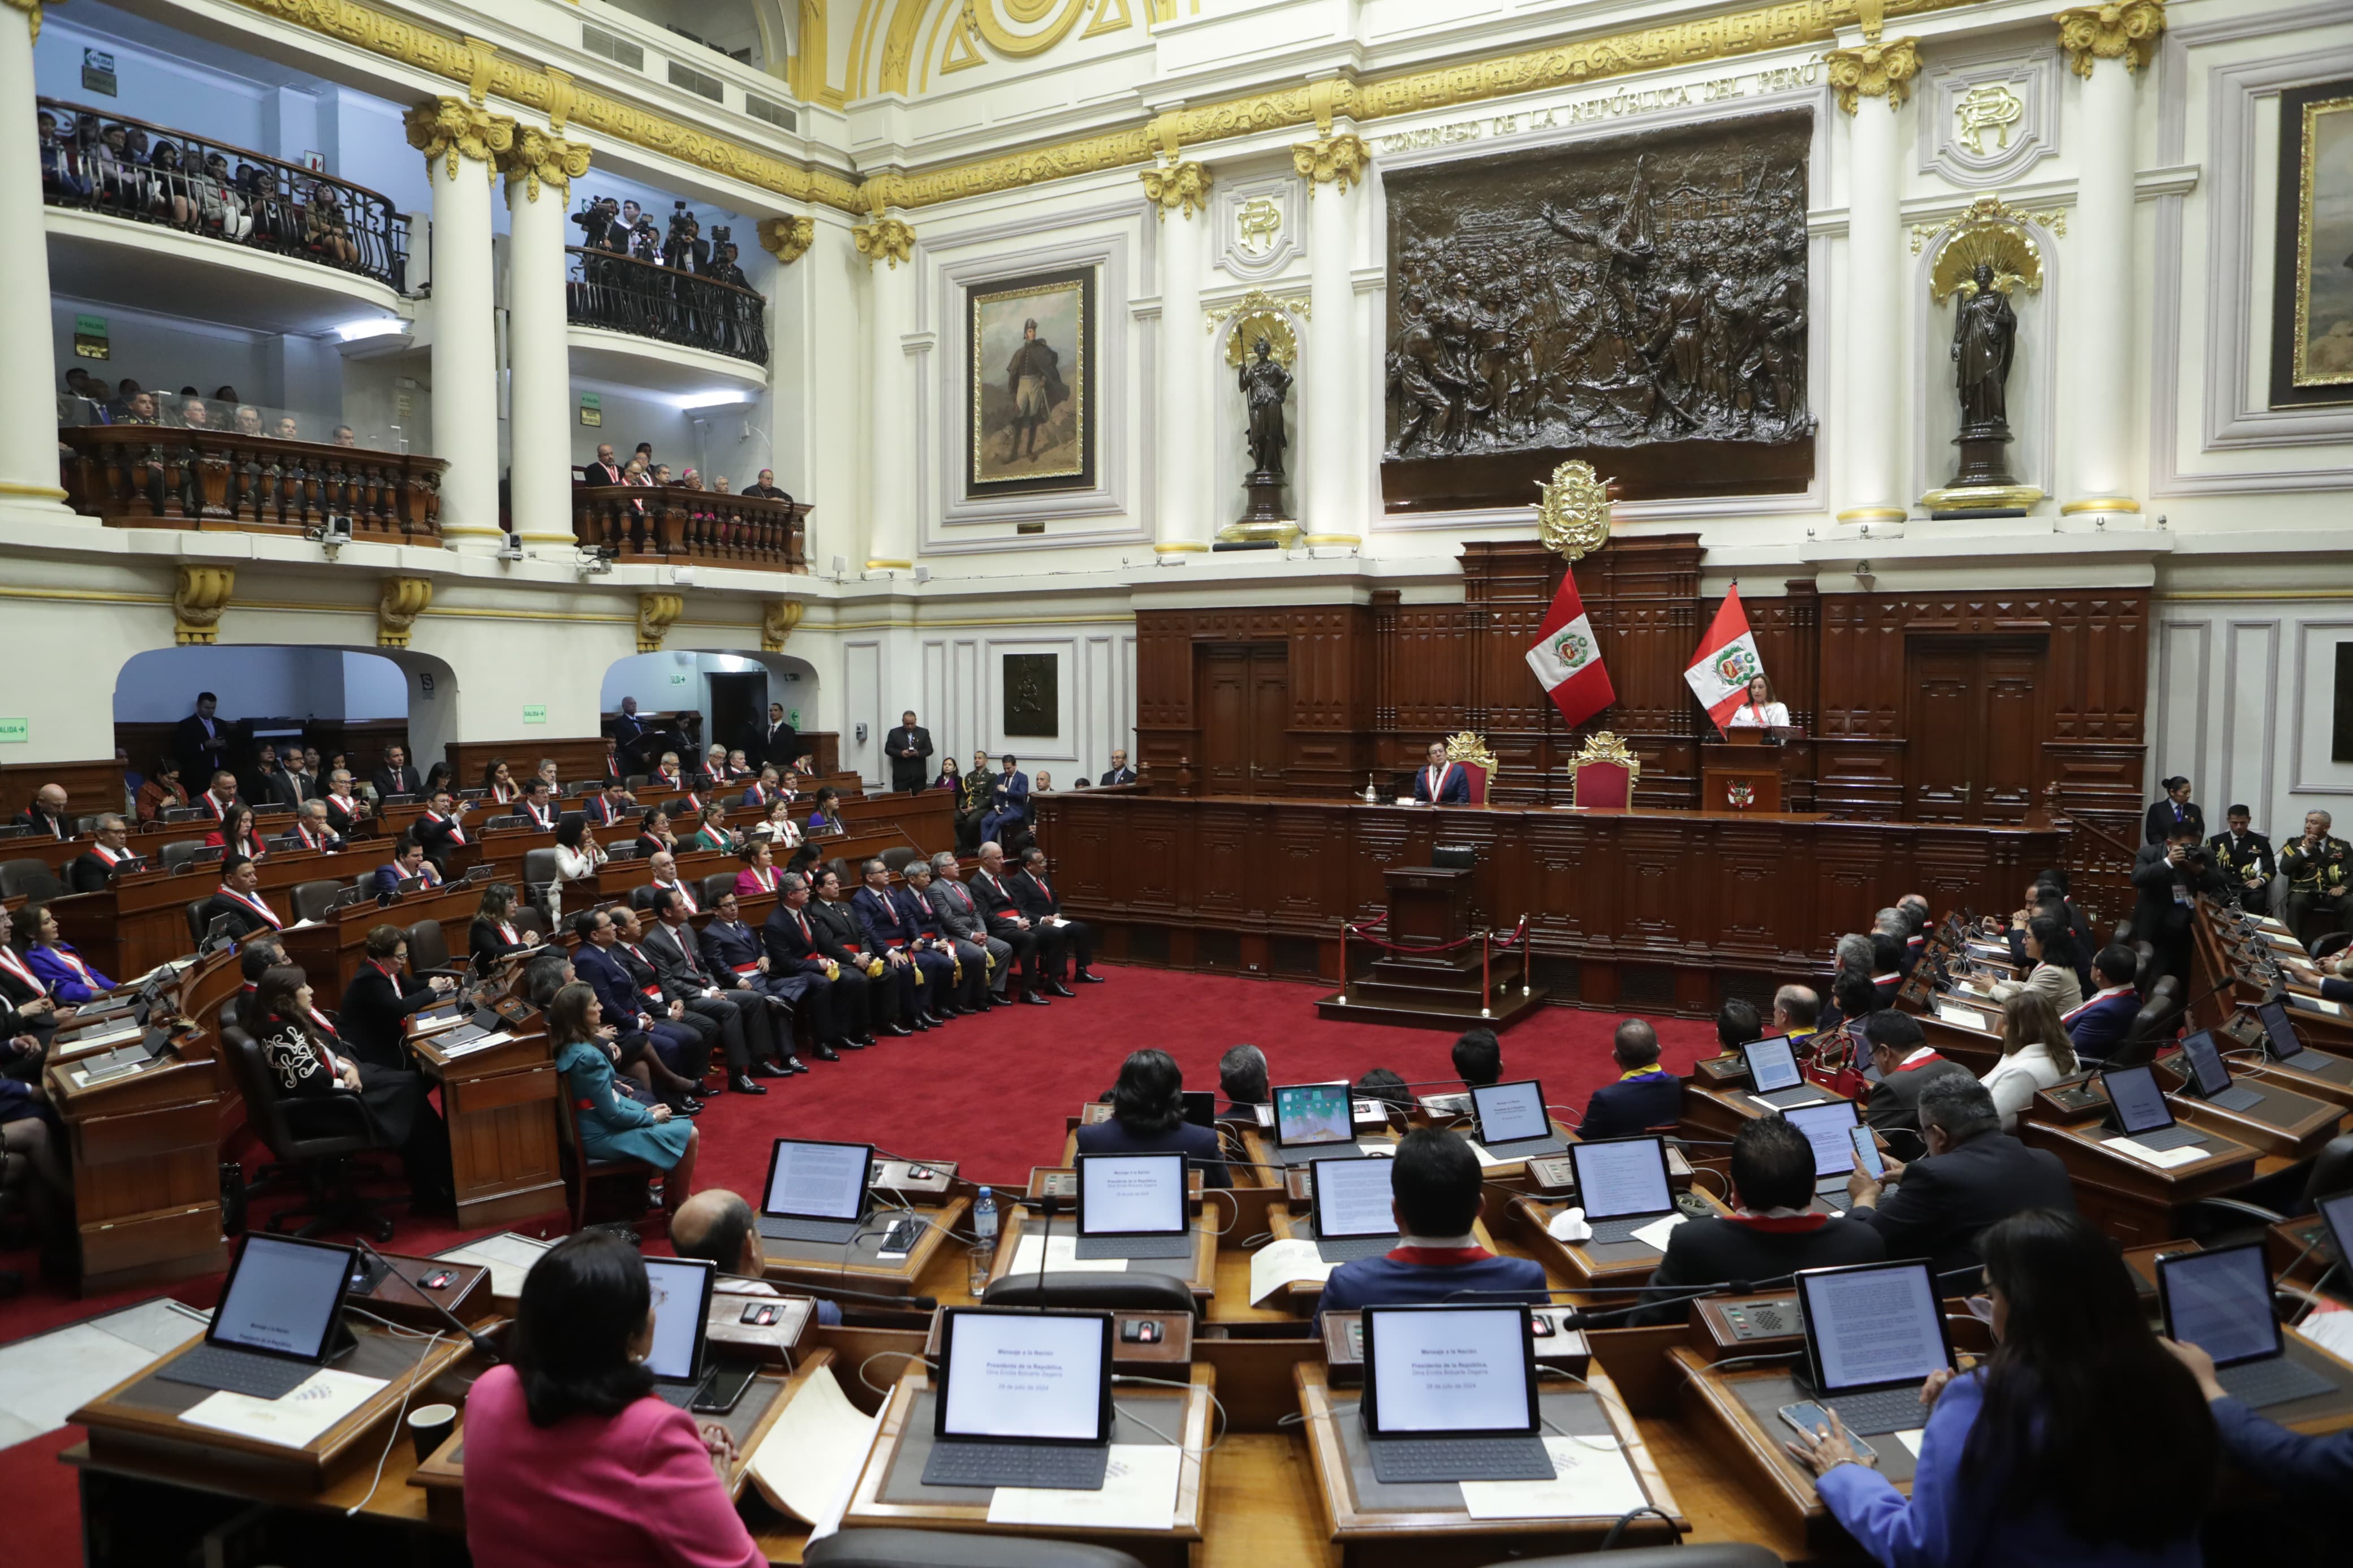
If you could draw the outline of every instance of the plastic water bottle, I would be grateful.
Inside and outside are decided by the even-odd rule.
[[[976,1300],[981,1296],[987,1284],[997,1233],[997,1211],[992,1187],[983,1184],[980,1189],[973,1210],[976,1241],[971,1252],[970,1271],[970,1293]]]

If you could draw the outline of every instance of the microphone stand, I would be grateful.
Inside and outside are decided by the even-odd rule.
[[[1061,1200],[1058,1194],[1043,1194],[1038,1199],[1044,1223],[1044,1229],[1041,1235],[1039,1261],[1037,1282],[1039,1300],[1037,1309],[1042,1311],[1046,1310],[1044,1284],[1048,1270],[1047,1264],[1053,1216],[1060,1206]]]
[[[501,1359],[493,1344],[483,1335],[462,1322],[428,1291],[406,1277],[374,1246],[364,1237],[355,1237],[354,1241],[385,1268],[388,1277],[400,1279],[418,1299],[436,1311],[464,1337],[475,1351],[495,1363]]]

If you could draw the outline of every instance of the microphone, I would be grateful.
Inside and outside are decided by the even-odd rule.
[[[1039,1310],[1045,1310],[1044,1279],[1047,1274],[1047,1261],[1053,1216],[1062,1202],[1059,1194],[1044,1194],[1039,1199],[1044,1221],[1044,1230],[1041,1236],[1038,1280]]]
[[[494,1363],[501,1360],[496,1348],[485,1336],[465,1324],[428,1291],[402,1275],[384,1255],[364,1237],[354,1236],[355,1245],[364,1249],[384,1268],[388,1277],[399,1279],[423,1302],[430,1307],[465,1337],[474,1350]]]
[[[908,1297],[857,1290],[835,1286],[829,1283],[808,1285],[795,1281],[797,1287],[808,1292],[813,1298],[821,1295],[828,1300],[845,1298],[875,1302],[921,1312],[927,1312],[936,1310],[937,1299],[927,1295]],[[744,1276],[723,1274],[721,1278],[744,1279],[748,1283],[766,1283]]]

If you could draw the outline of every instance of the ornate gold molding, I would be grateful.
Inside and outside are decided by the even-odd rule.
[[[430,604],[435,585],[430,578],[416,576],[391,576],[382,579],[377,614],[378,625],[376,642],[379,647],[408,648],[414,623]]]
[[[1589,462],[1573,458],[1556,467],[1549,480],[1541,483],[1537,521],[1540,542],[1573,563],[1608,542],[1612,524],[1609,481],[1601,479]]]
[[[1632,752],[1627,741],[1611,731],[1599,731],[1588,734],[1580,751],[1568,761],[1574,784],[1574,774],[1586,765],[1596,763],[1612,764],[1622,767],[1628,771],[1630,790],[1639,783],[1641,766],[1641,759]]]
[[[1327,131],[1314,142],[1294,144],[1292,150],[1295,172],[1309,181],[1308,193],[1312,201],[1317,184],[1331,184],[1340,195],[1363,179],[1370,164],[1370,153],[1363,140],[1353,132],[1332,133]]]
[[[1444,743],[1444,755],[1450,763],[1476,764],[1491,780],[1500,772],[1500,765],[1482,736],[1475,731],[1466,731],[1449,737]]]
[[[1198,162],[1174,161],[1143,170],[1140,175],[1147,198],[1155,204],[1162,222],[1172,210],[1187,220],[1198,211],[1206,211],[1212,177],[1208,169]]]
[[[460,156],[481,161],[488,179],[495,170],[500,156],[512,147],[517,127],[512,118],[498,115],[457,98],[443,96],[412,107],[403,118],[407,142],[423,153],[429,167],[437,159],[447,158],[447,178],[457,179]]]
[[[852,237],[858,252],[866,258],[871,267],[877,259],[885,260],[893,270],[902,261],[912,265],[912,251],[914,237],[912,227],[901,219],[878,216],[872,223],[853,226]]]
[[[2105,4],[2067,9],[2053,16],[2060,28],[2059,46],[2068,56],[2071,69],[2081,78],[2090,78],[2095,59],[2120,59],[2128,72],[2137,70],[2150,63],[2167,23],[2162,0],[2112,0]]]
[[[543,183],[566,193],[570,180],[586,174],[593,154],[587,143],[571,141],[525,124],[515,125],[511,145],[498,153],[498,166],[505,173],[510,191],[518,179],[525,182],[528,200],[536,202]]]
[[[5,0],[5,4],[26,14],[31,42],[37,43],[42,21],[44,0]]]
[[[1908,37],[1883,42],[1868,42],[1858,48],[1824,51],[1830,79],[1842,110],[1856,113],[1860,98],[1885,98],[1891,110],[1899,109],[1909,94],[1909,85],[1922,68],[1915,39]]]
[[[1252,350],[1256,338],[1269,338],[1275,359],[1287,367],[1296,363],[1297,344],[1291,319],[1312,320],[1311,301],[1305,294],[1277,296],[1254,287],[1230,305],[1204,309],[1205,330],[1213,335],[1229,321],[1233,325],[1226,342],[1225,358],[1229,367],[1239,367]]]
[[[815,220],[807,215],[760,218],[757,227],[760,243],[782,264],[789,265],[806,254],[814,243]]]
[[[235,584],[235,568],[227,566],[180,564],[172,601],[175,622],[175,641],[180,646],[216,644],[218,619],[232,599]]]
[[[659,651],[671,625],[677,621],[682,610],[682,598],[675,594],[649,593],[639,595],[637,627],[638,650],[641,653]]]
[[[761,641],[762,651],[769,653],[781,653],[789,637],[804,616],[806,606],[802,601],[795,599],[767,601],[762,607]]]

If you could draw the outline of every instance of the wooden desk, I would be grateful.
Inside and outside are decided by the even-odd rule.
[[[1140,1258],[1127,1260],[1130,1269],[1139,1272],[1161,1272],[1183,1279],[1198,1301],[1206,1304],[1218,1291],[1220,1233],[1206,1222],[1206,1215],[1191,1224],[1194,1249],[1188,1263],[1185,1260]],[[1015,1271],[1013,1267],[1019,1242],[1029,1224],[1026,1210],[1018,1205],[1006,1212],[989,1276],[991,1285]],[[1060,1237],[1076,1236],[1075,1219],[1057,1215],[1059,1222],[1050,1232]],[[1049,1229],[1041,1218],[1037,1226],[1043,1233]]]
[[[1269,1226],[1272,1239],[1281,1240],[1298,1235],[1312,1237],[1314,1228],[1312,1208],[1303,1206],[1295,1217],[1288,1204],[1275,1204],[1269,1210]],[[1301,1280],[1285,1287],[1277,1299],[1296,1317],[1312,1317],[1320,1303],[1324,1283],[1320,1280]],[[1495,1243],[1483,1220],[1473,1219],[1471,1233],[1475,1242],[1491,1252],[1498,1251]],[[1249,1275],[1243,1274],[1245,1291]]]
[[[219,1201],[220,1079],[207,1036],[198,1035],[132,1072],[87,1087],[76,1083],[79,1063],[50,1061],[42,1079],[51,1104],[67,1128],[81,1275],[77,1284],[83,1294],[91,1294],[222,1271],[227,1264]]]
[[[453,882],[441,889],[411,894],[388,908],[379,908],[372,900],[329,911],[329,917],[312,925],[290,925],[281,935],[290,961],[305,969],[314,988],[323,992],[322,1001],[339,998],[364,962],[366,932],[379,925],[393,924],[405,930],[428,919],[439,924],[453,964],[463,964],[470,950],[470,926],[481,900],[481,886]]]
[[[1632,1240],[1597,1247],[1584,1243],[1565,1243],[1553,1237],[1548,1227],[1553,1218],[1570,1205],[1530,1196],[1519,1196],[1510,1200],[1514,1228],[1530,1252],[1552,1273],[1567,1281],[1568,1289],[1637,1285],[1646,1282],[1665,1256],[1663,1251]],[[1725,1212],[1719,1203],[1703,1191],[1702,1195],[1719,1212]]]
[[[1472,1568],[1510,1558],[1588,1549],[1616,1522],[1616,1517],[1479,1521],[1470,1517],[1453,1483],[1387,1488],[1369,1480],[1369,1468],[1356,1458],[1363,1446],[1354,1395],[1331,1390],[1322,1365],[1305,1363],[1293,1370],[1324,1524],[1345,1568]],[[1630,1523],[1622,1538],[1628,1546],[1671,1544],[1687,1524],[1608,1373],[1593,1367],[1582,1391],[1538,1384],[1546,1415],[1567,1431],[1605,1433],[1616,1437],[1650,1503],[1673,1518],[1673,1525],[1647,1515]]]
[[[442,1086],[442,1110],[449,1137],[459,1227],[467,1231],[494,1226],[565,1207],[566,1199],[558,1156],[557,1112],[562,1077],[554,1068],[548,1037],[538,1015],[528,1015],[528,1024],[515,1026],[514,1037],[500,1045],[449,1057],[427,1036],[410,1041],[423,1070]]]
[[[878,1438],[852,1492],[843,1526],[926,1528],[1025,1535],[1113,1546],[1159,1568],[1185,1568],[1204,1535],[1213,1370],[1197,1364],[1186,1388],[1121,1388],[1114,1393],[1114,1442],[1154,1443],[1160,1439],[1127,1413],[1136,1412],[1184,1448],[1172,1526],[1166,1531],[1094,1530],[991,1524],[987,1516],[993,1488],[925,1488],[919,1478],[932,1446],[934,1394],[927,1373],[910,1370],[893,1388],[885,1408]]]
[[[2261,1093],[2263,1100],[2242,1110],[2231,1110],[2186,1094],[2169,1097],[2178,1117],[2207,1133],[2220,1135],[2264,1153],[2295,1161],[2311,1158],[2348,1123],[2346,1107],[2297,1093],[2286,1080],[2274,1078],[2267,1069],[2234,1070],[2234,1086]]]
[[[969,1200],[958,1196],[937,1207],[916,1207],[913,1215],[927,1222],[905,1260],[882,1261],[875,1250],[894,1211],[872,1213],[856,1238],[846,1244],[818,1244],[763,1239],[765,1279],[823,1297],[827,1286],[890,1296],[914,1295],[916,1281],[948,1244],[952,1231],[969,1205]]]
[[[2103,1147],[2103,1136],[2113,1136],[2103,1122],[2063,1126],[2021,1119],[2016,1133],[2026,1145],[2048,1150],[2059,1155],[2073,1184],[2079,1212],[2124,1246],[2135,1246],[2183,1235],[2180,1210],[2204,1198],[2229,1194],[2256,1175],[2257,1152],[2201,1128],[2210,1152],[2206,1159],[2163,1170]]]

